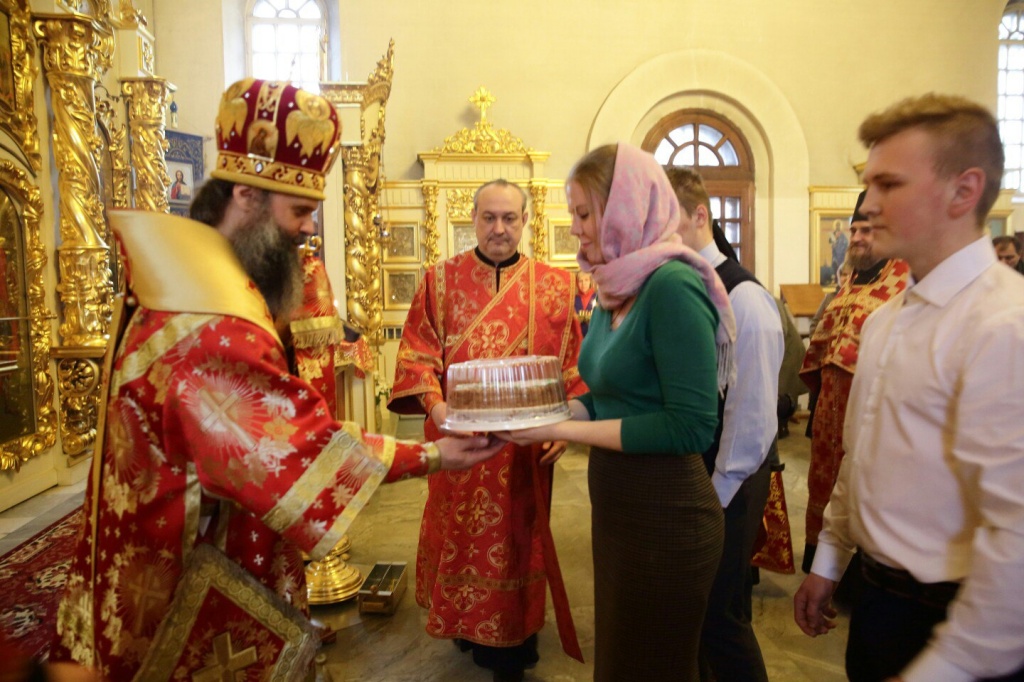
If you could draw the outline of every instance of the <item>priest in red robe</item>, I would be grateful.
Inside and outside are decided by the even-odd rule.
[[[492,461],[466,472],[430,476],[417,558],[416,599],[428,611],[427,632],[434,637],[453,639],[464,651],[472,648],[475,662],[495,671],[495,679],[522,679],[523,670],[537,663],[536,633],[543,627],[546,584],[550,581],[563,648],[571,655],[580,658],[548,523],[553,464],[566,446],[561,442],[535,446],[508,445]],[[389,407],[394,413],[427,415],[424,432],[429,440],[440,438],[446,415],[445,374],[448,365],[473,359],[534,355],[556,356],[561,359],[565,389],[570,398],[586,390],[575,367],[582,335],[574,310],[575,288],[570,274],[521,255],[517,250],[527,218],[525,193],[517,185],[497,179],[477,189],[472,216],[479,245],[428,270],[414,298],[403,332]]]
[[[338,117],[328,101],[287,84],[248,79],[233,84],[223,96],[217,121],[218,165],[191,205],[193,221],[158,213],[123,212],[111,217],[130,285],[122,325],[115,315],[105,371],[110,383],[85,502],[86,519],[58,615],[58,639],[50,659],[76,661],[96,669],[106,679],[296,679],[306,674],[319,639],[306,618],[306,589],[301,551],[318,560],[333,548],[379,483],[477,463],[498,449],[479,439],[420,445],[365,433],[356,424],[335,422],[323,396],[290,368],[281,336],[302,296],[302,273],[296,244],[313,232],[312,216],[323,196],[324,178],[339,149]]]

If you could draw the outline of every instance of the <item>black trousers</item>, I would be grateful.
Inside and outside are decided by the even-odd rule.
[[[852,682],[881,682],[900,673],[927,645],[934,627],[946,619],[946,609],[928,605],[887,591],[864,581],[852,607],[846,658],[847,675]],[[992,678],[992,682],[1024,682],[1024,668],[1006,677]]]
[[[742,484],[728,506],[724,509],[725,523],[724,551],[711,592],[702,632],[700,653],[701,679],[705,682],[716,679],[720,682],[767,682],[768,678],[761,651],[752,627],[752,574],[750,564],[758,531],[761,525],[770,487],[770,463],[766,460],[759,469]]]

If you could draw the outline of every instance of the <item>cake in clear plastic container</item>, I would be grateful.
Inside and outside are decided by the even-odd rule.
[[[540,356],[522,356],[505,358],[482,359],[452,364],[447,371],[447,414],[444,427],[453,431],[470,432],[523,429],[567,420],[570,416],[564,388],[560,361],[556,357]]]

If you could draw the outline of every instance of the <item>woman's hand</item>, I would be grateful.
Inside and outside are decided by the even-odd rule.
[[[493,456],[505,446],[504,440],[492,436],[446,437],[435,442],[441,454],[441,470],[456,470],[467,469]]]
[[[544,442],[542,446],[545,451],[539,461],[540,464],[545,465],[554,464],[560,458],[567,448],[568,442],[563,440]]]
[[[495,432],[493,435],[503,440],[511,442],[517,445],[531,445],[540,443],[544,444],[567,440],[560,436],[561,427],[567,422],[562,422],[554,424],[521,430]]]

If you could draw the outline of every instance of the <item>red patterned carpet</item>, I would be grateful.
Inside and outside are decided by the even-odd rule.
[[[82,521],[82,511],[80,507],[0,558],[0,585],[4,586],[0,594],[0,629],[11,645],[25,653],[44,658],[48,653],[55,630],[57,606],[62,595],[67,573]]]

